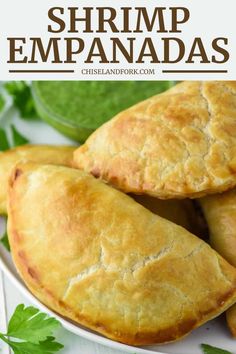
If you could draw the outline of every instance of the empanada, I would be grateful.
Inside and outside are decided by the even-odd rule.
[[[227,190],[236,185],[236,82],[222,82],[213,81],[209,82],[183,82],[164,93],[144,101],[119,114],[92,134],[84,145],[76,150],[74,156],[74,163],[76,167],[83,169],[107,181],[125,192],[129,192],[137,194],[146,194],[164,199],[169,198],[198,197]]]
[[[208,235],[208,231],[206,223],[204,218],[199,208],[194,201],[185,199],[181,200],[175,199],[163,200],[145,195],[131,195],[136,201],[152,212],[179,225],[183,227],[192,233],[202,238],[206,238]]]
[[[73,155],[74,147],[64,146],[38,145],[24,145],[4,152],[0,152],[0,214],[6,214],[7,212],[6,208],[7,186],[8,179],[12,170],[17,163],[22,162],[26,162],[47,163],[59,165],[71,166]]]
[[[203,323],[219,314],[236,301],[236,270],[204,242],[181,227],[152,213],[126,195],[110,187],[82,171],[57,166],[26,164],[16,166],[9,183],[8,213],[8,231],[13,258],[20,275],[32,292],[44,303],[59,313],[108,337],[121,342],[138,345],[169,342],[180,338]]]
[[[226,311],[226,317],[228,326],[233,336],[236,338],[236,304],[235,304]]]
[[[234,190],[220,194],[207,197],[200,199],[200,202],[203,209],[206,220],[207,221],[210,233],[210,242],[213,248],[217,250],[225,259],[235,267],[236,267],[236,190]],[[228,325],[233,335],[236,337],[236,304],[230,309],[228,310],[226,315],[227,319]]]
[[[199,199],[202,208],[209,228],[210,242],[211,246],[229,262],[236,267],[236,189],[220,194],[210,196]]]

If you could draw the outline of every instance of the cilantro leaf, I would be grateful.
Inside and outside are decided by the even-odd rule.
[[[7,92],[12,96],[13,102],[15,106],[19,111],[21,115],[22,118],[33,118],[37,117],[37,114],[35,108],[34,102],[32,97],[30,85],[28,84],[24,81],[13,81],[11,82],[6,82],[4,86]]]
[[[17,307],[10,321],[8,326],[8,330],[7,334],[8,336],[28,341],[32,343],[38,343],[47,339],[47,337],[51,336],[54,330],[60,327],[60,323],[56,319],[48,317],[48,315],[44,313],[40,313],[39,310],[33,307],[26,307],[22,304],[17,306]]]
[[[2,129],[0,127],[0,151],[4,151],[9,149],[10,147],[10,145],[8,141],[6,132]]]
[[[16,128],[13,124],[11,127],[12,134],[13,146],[15,147],[21,145],[23,145],[29,143],[28,139],[23,136]]]
[[[203,353],[206,354],[232,354],[232,353],[226,350],[225,350],[215,347],[205,344],[201,344],[201,348],[203,349]]]
[[[18,305],[9,322],[7,334],[0,333],[0,339],[9,345],[15,354],[52,354],[58,351],[63,348],[63,345],[55,341],[55,339],[52,335],[53,331],[60,327],[60,323],[54,318],[49,317],[46,313],[41,313],[37,308],[31,306],[26,308],[23,304]]]
[[[0,242],[1,240],[1,242],[8,251],[10,252],[10,246],[7,232],[5,230],[5,232],[1,238]]]

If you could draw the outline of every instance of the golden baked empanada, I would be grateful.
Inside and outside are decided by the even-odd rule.
[[[26,162],[47,163],[59,165],[71,166],[73,155],[74,147],[64,146],[38,145],[24,145],[4,152],[0,152],[0,214],[7,214],[6,205],[7,187],[8,179],[12,170],[18,162]]]
[[[207,226],[202,214],[197,206],[193,201],[185,199],[180,200],[176,199],[163,200],[145,195],[131,195],[136,201],[152,212],[179,225],[183,227],[195,235],[204,238],[208,236]]]
[[[85,144],[76,150],[74,156],[74,166],[90,172],[96,177],[102,178],[123,191],[138,194],[147,194],[163,199],[188,197],[193,198],[224,191],[236,185],[236,82],[229,81],[223,82],[212,81],[208,82],[183,82],[164,93],[153,97],[132,107],[121,113],[105,124],[90,136]]]
[[[210,239],[210,243],[213,248],[227,260],[231,264],[236,267],[236,189],[220,194],[210,196],[199,199],[201,205],[209,228]]]
[[[210,242],[213,248],[217,250],[225,259],[235,267],[236,267],[236,190],[234,190],[220,194],[207,197],[200,199],[200,202],[203,209],[206,220],[207,221],[210,233]],[[233,335],[236,337],[236,304],[230,309],[228,310],[226,315],[227,319],[228,325]]]
[[[174,341],[223,311],[236,301],[236,270],[204,242],[184,229],[152,213],[126,195],[110,187],[81,171],[58,166],[25,164],[17,166],[10,180],[9,187],[8,210],[9,214],[8,231],[13,258],[20,275],[32,292],[44,303],[59,313],[115,340],[136,345]]]
[[[236,338],[236,305],[233,305],[233,306],[229,308],[226,312],[226,317],[228,326],[233,336]]]

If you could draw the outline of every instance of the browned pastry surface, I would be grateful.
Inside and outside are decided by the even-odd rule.
[[[228,326],[234,338],[235,337],[236,339],[236,305],[231,306],[226,312],[226,317]]]
[[[0,214],[7,214],[6,205],[7,191],[8,179],[12,170],[17,163],[22,162],[26,162],[47,163],[59,165],[71,166],[73,155],[74,147],[62,146],[40,145],[25,145],[9,150],[0,153]]]
[[[175,199],[163,200],[145,195],[131,195],[136,201],[155,214],[160,216],[173,222],[174,223],[183,227],[192,233],[202,238],[207,238],[208,234],[207,230],[207,226],[204,219],[195,206],[192,200],[183,199],[181,200]]]
[[[147,194],[164,199],[171,198],[198,197],[227,190],[236,185],[236,82],[222,82],[212,81],[210,82],[183,82],[164,93],[153,97],[130,108],[119,114],[92,134],[84,145],[76,150],[74,156],[74,163],[76,167],[83,169],[97,177],[102,178],[123,191],[138,194]]]
[[[9,217],[8,230],[13,259],[21,276],[34,295],[55,311],[117,341],[137,345],[169,342],[180,338],[195,328],[224,311],[236,301],[236,270],[204,242],[181,227],[152,213],[126,195],[110,187],[81,171],[58,166],[26,164],[17,166],[10,179],[8,205]]]
[[[225,259],[235,267],[236,267],[236,190],[234,190],[220,194],[210,196],[200,199],[200,202],[202,207],[209,227],[210,235],[210,242],[213,248],[217,250]],[[228,325],[233,335],[236,337],[236,304],[231,309],[227,311],[227,319]]]
[[[199,200],[204,212],[205,217],[209,227],[210,235],[210,240],[211,246],[225,258],[229,262],[236,267],[236,189],[223,193],[210,196],[202,198]]]

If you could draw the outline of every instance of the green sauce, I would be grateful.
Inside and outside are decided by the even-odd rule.
[[[85,140],[92,132],[105,122],[121,111],[151,96],[159,93],[170,87],[170,82],[156,81],[152,82],[142,81],[40,81],[33,83],[33,92],[36,106],[41,117],[63,133],[81,142]]]

